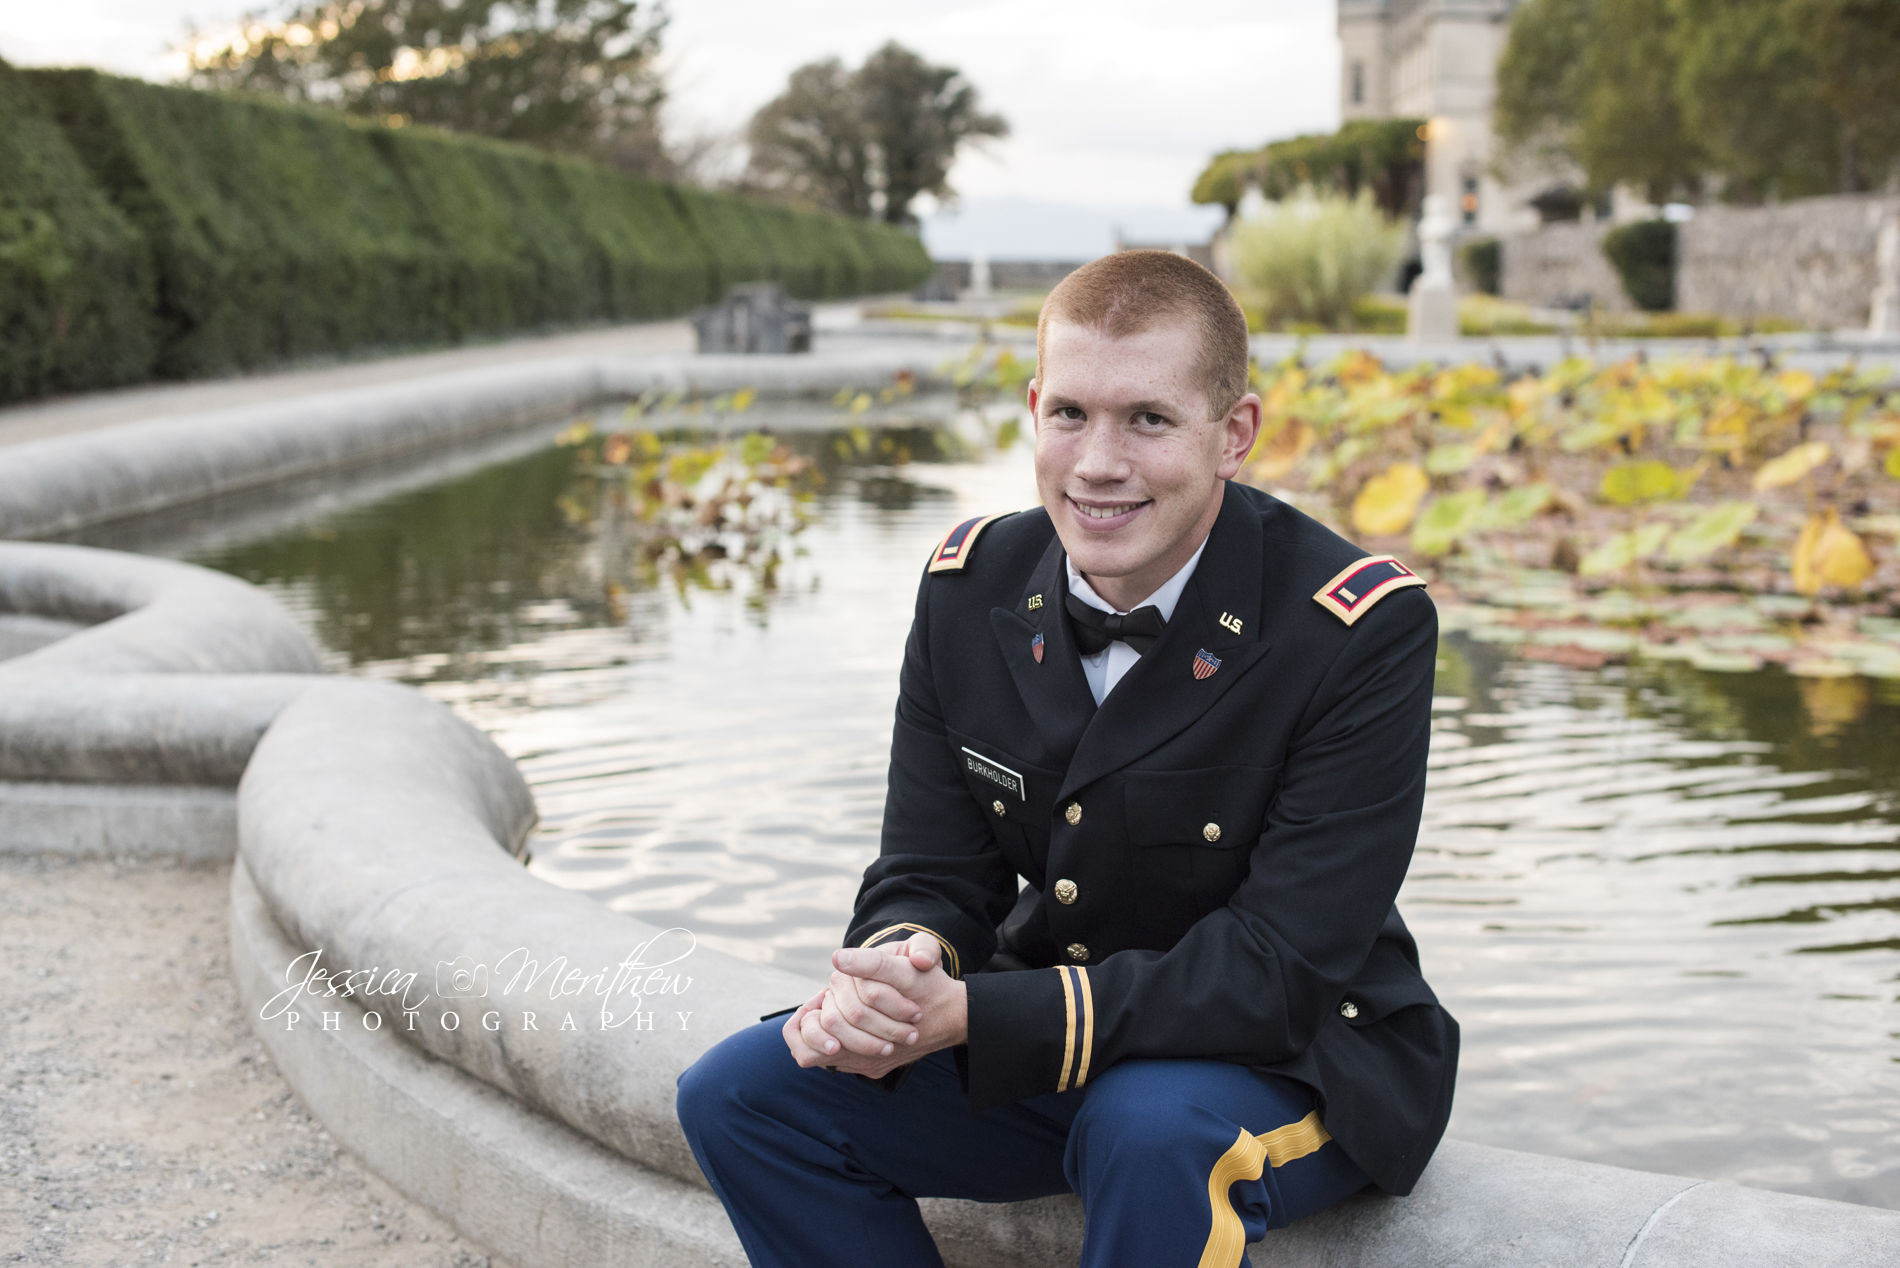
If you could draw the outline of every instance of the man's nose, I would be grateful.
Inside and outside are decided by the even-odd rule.
[[[1130,474],[1121,442],[1120,430],[1111,419],[1091,419],[1081,435],[1073,471],[1078,478],[1089,483],[1111,483],[1125,480]]]

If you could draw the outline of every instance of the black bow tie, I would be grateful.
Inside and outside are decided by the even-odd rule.
[[[1157,608],[1151,605],[1138,608],[1125,615],[1109,613],[1090,605],[1072,593],[1065,596],[1065,605],[1078,645],[1084,655],[1094,656],[1115,641],[1125,642],[1138,654],[1144,654],[1162,636],[1166,622]]]

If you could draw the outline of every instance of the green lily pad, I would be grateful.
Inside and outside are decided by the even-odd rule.
[[[1694,640],[1684,640],[1672,643],[1645,641],[1639,646],[1640,654],[1649,659],[1661,661],[1691,661],[1698,656],[1708,655],[1708,650]]]
[[[1862,616],[1859,620],[1859,627],[1861,631],[1871,637],[1891,642],[1900,642],[1900,619],[1884,617]]]
[[[1787,665],[1788,672],[1798,677],[1819,678],[1835,678],[1856,676],[1858,671],[1855,665],[1844,661],[1823,659],[1797,659]]]
[[[1807,612],[1812,606],[1812,601],[1799,596],[1765,594],[1753,596],[1751,603],[1758,610],[1769,616],[1797,616]]]
[[[1750,605],[1736,603],[1695,604],[1669,613],[1664,617],[1665,623],[1672,627],[1705,630],[1758,630],[1766,624],[1765,618]]]
[[[1656,606],[1653,601],[1639,597],[1626,591],[1613,590],[1605,592],[1583,606],[1583,612],[1590,619],[1598,622],[1644,620],[1655,613]]]
[[[1719,635],[1705,637],[1701,642],[1714,651],[1743,653],[1755,655],[1793,651],[1799,646],[1794,640],[1774,634],[1759,633],[1753,634]]]
[[[1547,646],[1574,646],[1593,651],[1611,653],[1629,653],[1638,646],[1638,639],[1629,631],[1591,627],[1557,627],[1534,630],[1527,641]]]
[[[1526,641],[1529,632],[1519,627],[1500,624],[1489,624],[1472,628],[1467,635],[1475,641],[1500,644],[1514,644]]]
[[[1731,673],[1754,672],[1762,668],[1764,662],[1758,657],[1742,653],[1727,653],[1705,650],[1691,658],[1689,663],[1694,667],[1705,671]]]

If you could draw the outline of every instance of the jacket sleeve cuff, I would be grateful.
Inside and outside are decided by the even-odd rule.
[[[1092,993],[1086,968],[1060,965],[1054,969],[978,974],[966,983],[969,1046],[968,1063],[969,1108],[975,1113],[1032,1096],[1081,1088],[1098,1068],[1094,1062],[1096,1031]]]
[[[871,934],[859,943],[862,948],[874,947],[891,942],[907,940],[916,933],[927,933],[940,944],[943,952],[942,965],[951,977],[960,979],[962,975],[959,953],[953,943],[941,934],[923,925],[914,923],[897,923],[885,927]]]

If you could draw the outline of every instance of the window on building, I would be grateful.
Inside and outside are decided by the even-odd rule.
[[[1365,100],[1365,69],[1363,61],[1353,61],[1350,67],[1350,98],[1352,103],[1356,105],[1363,104]]]

